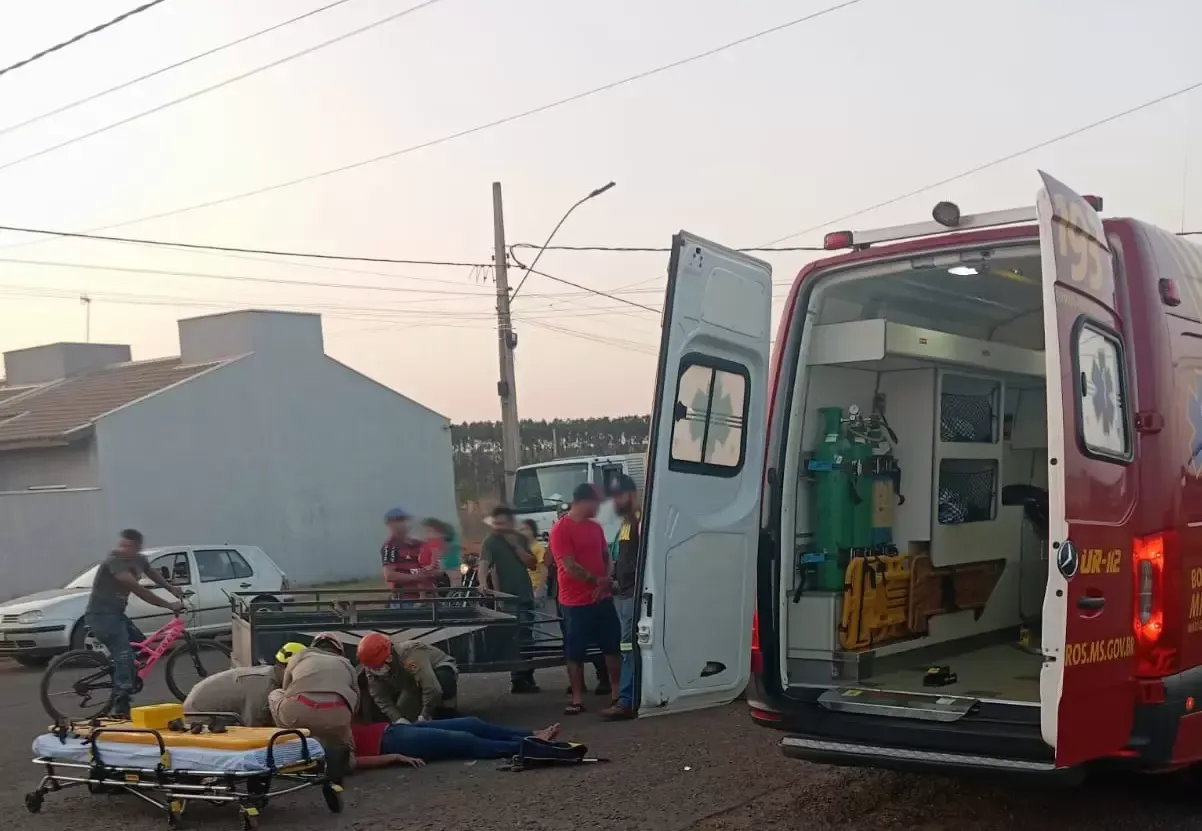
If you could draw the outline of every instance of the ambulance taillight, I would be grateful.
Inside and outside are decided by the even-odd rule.
[[[753,674],[761,674],[763,669],[763,659],[759,642],[758,611],[753,614],[751,638],[751,670]]]
[[[1174,600],[1175,595],[1166,591],[1165,581],[1166,573],[1173,574],[1173,567],[1177,562],[1177,536],[1170,531],[1137,538],[1133,542],[1134,593],[1133,602],[1133,630],[1136,673],[1144,677],[1157,677],[1173,673],[1177,669],[1179,632],[1173,627],[1180,621],[1178,605]]]

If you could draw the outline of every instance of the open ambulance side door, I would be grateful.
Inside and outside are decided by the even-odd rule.
[[[673,238],[649,446],[636,622],[637,694],[640,717],[689,710],[732,702],[749,683],[761,488],[765,456],[772,294],[771,267],[765,263],[682,232]]]
[[[1121,269],[1117,271],[1101,218],[1085,199],[1043,172],[1043,185],[1037,204],[1040,233],[1048,414],[1049,576],[1044,602],[1042,641],[1044,657],[1040,679],[1042,738],[1056,750],[1056,764],[1062,768],[1121,753],[1131,738],[1137,646],[1133,624],[1133,584],[1140,565],[1133,560],[1154,554],[1155,540],[1134,539],[1132,517],[1137,490],[1130,376],[1130,333],[1123,331]]]

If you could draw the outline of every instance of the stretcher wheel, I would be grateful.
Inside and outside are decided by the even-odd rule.
[[[25,793],[24,801],[26,809],[31,813],[39,813],[44,803],[44,794],[38,791]]]
[[[341,813],[343,808],[343,801],[342,796],[343,790],[342,786],[332,783],[328,783],[322,786],[322,794],[328,808],[331,813]]]

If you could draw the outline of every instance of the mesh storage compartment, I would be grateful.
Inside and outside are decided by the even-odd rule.
[[[938,479],[938,520],[940,524],[949,525],[993,520],[996,515],[996,502],[998,471],[998,463],[993,460],[976,460],[944,459],[940,464]]]
[[[983,395],[942,392],[940,404],[940,441],[947,442],[991,443],[995,440],[996,396],[993,392]]]

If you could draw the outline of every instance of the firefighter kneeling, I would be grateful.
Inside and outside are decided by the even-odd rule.
[[[336,634],[325,633],[315,636],[308,648],[287,658],[281,688],[270,692],[269,705],[273,720],[278,727],[292,729],[306,729],[326,747],[328,767],[332,781],[339,783],[346,770],[353,746],[351,729],[352,717],[359,704],[359,693],[355,669],[343,653],[342,645]]]
[[[453,714],[457,707],[457,667],[453,658],[435,647],[415,641],[406,641],[394,646],[389,638],[381,633],[370,633],[359,642],[357,655],[360,665],[365,669],[369,691],[373,701],[387,719],[395,723],[408,723],[432,720],[437,717]]]

